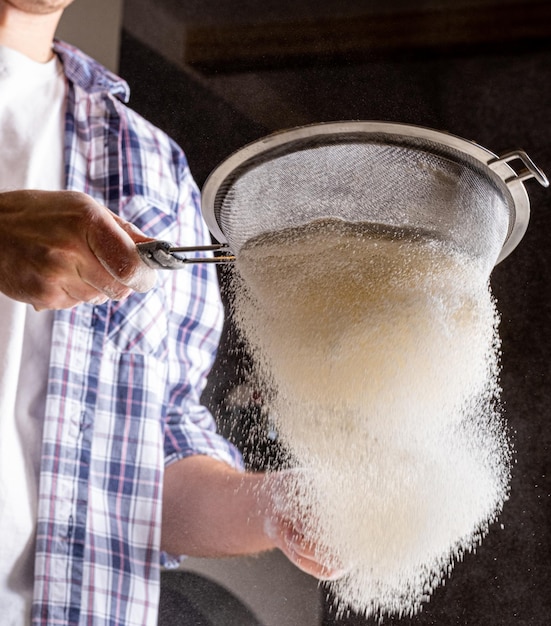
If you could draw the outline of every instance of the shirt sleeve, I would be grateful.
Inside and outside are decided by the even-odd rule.
[[[208,375],[213,365],[223,326],[224,311],[221,299],[215,264],[193,263],[182,269],[174,271],[161,271],[170,304],[169,318],[168,379],[166,404],[167,410],[165,426],[165,465],[186,457],[199,454],[208,455],[239,469],[243,468],[242,458],[237,449],[217,432],[213,416],[201,402],[201,395],[205,387]],[[201,214],[199,192],[184,160],[180,178],[180,205],[174,238],[180,245],[192,246],[210,244],[210,236]]]

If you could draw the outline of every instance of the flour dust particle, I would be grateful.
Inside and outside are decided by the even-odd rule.
[[[454,563],[481,541],[500,512],[509,490],[511,451],[500,409],[498,315],[487,276],[471,261],[441,242],[422,235],[393,232],[335,220],[322,220],[303,227],[263,235],[247,243],[237,257],[232,306],[235,320],[252,354],[281,439],[298,470],[294,472],[296,483],[281,503],[287,514],[295,515],[327,561],[343,567],[344,575],[328,584],[340,612],[349,609],[368,615],[415,614],[453,568]]]

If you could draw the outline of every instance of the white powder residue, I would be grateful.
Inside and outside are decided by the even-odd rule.
[[[499,407],[499,361],[498,316],[486,276],[471,262],[430,238],[401,236],[335,220],[323,220],[301,228],[263,236],[248,243],[239,254],[236,266],[238,273],[233,302],[235,319],[255,358],[259,376],[269,390],[270,410],[282,439],[300,471],[283,507],[295,508],[309,535],[319,543],[321,554],[346,568],[347,574],[329,584],[339,606],[370,615],[415,613],[461,556],[479,543],[500,511],[508,493],[511,452]]]

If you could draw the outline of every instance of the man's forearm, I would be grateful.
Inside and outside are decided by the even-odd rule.
[[[252,554],[272,549],[276,545],[267,535],[264,528],[267,511],[267,494],[263,492],[264,475],[239,472],[224,463],[206,456],[193,456],[170,465],[165,472],[163,504],[162,549],[172,554],[185,554],[189,556],[216,557]]]
[[[311,575],[324,580],[341,576],[345,569],[336,557],[317,544],[317,538],[305,535],[295,513],[288,515],[273,501],[287,496],[293,483],[292,476],[285,472],[268,475],[260,473],[240,473],[226,464],[205,456],[193,456],[177,462],[166,468],[164,484],[162,538],[161,548],[171,554],[204,557],[222,557],[254,554],[278,548],[299,568]]]

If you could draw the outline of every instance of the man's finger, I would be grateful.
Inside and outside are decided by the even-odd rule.
[[[135,291],[144,292],[153,287],[157,278],[156,271],[146,265],[138,254],[134,240],[128,231],[133,229],[128,224],[123,228],[121,224],[121,219],[117,218],[106,209],[98,215],[98,219],[93,220],[87,233],[87,240],[90,250],[109,274],[119,283]]]

